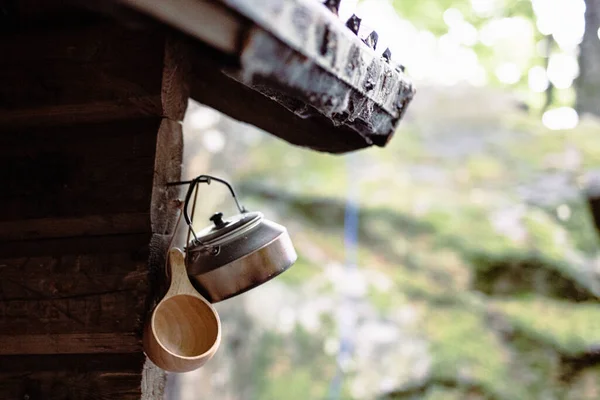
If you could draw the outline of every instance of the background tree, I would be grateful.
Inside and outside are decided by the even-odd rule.
[[[580,74],[576,84],[577,93],[576,108],[579,113],[589,113],[600,116],[600,33],[600,0],[586,0],[585,25],[585,33],[580,48],[579,62]]]

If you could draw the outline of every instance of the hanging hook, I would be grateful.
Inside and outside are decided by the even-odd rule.
[[[183,185],[188,184],[189,186],[185,197],[183,209],[183,216],[191,231],[195,241],[199,241],[192,226],[192,221],[188,212],[189,203],[195,188],[198,183],[203,183],[210,184],[213,180],[227,186],[233,198],[240,213],[245,213],[248,211],[239,202],[236,194],[232,186],[225,180],[209,175],[200,175],[192,180],[172,182],[167,183],[167,186]]]

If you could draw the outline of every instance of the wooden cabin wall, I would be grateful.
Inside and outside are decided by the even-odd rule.
[[[135,31],[96,16],[75,12],[57,19],[51,10],[36,14],[14,4],[11,23],[2,25],[0,40],[0,399],[120,399],[161,398],[164,376],[145,361],[141,345],[141,333],[147,310],[154,304],[167,241],[172,233],[175,211],[173,200],[179,193],[164,186],[167,181],[179,179],[182,152],[181,121],[188,101],[186,54],[178,39],[160,28],[146,27]]]

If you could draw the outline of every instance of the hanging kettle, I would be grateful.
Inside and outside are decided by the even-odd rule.
[[[221,179],[206,175],[202,175],[192,180],[180,183],[189,185],[184,204],[184,217],[192,236],[186,248],[186,265],[188,274],[193,285],[212,303],[224,300],[245,292],[272,279],[288,269],[298,258],[286,228],[265,218],[261,212],[249,212],[239,204],[235,191],[229,183]],[[192,194],[199,183],[210,183],[214,180],[227,186],[235,202],[240,214],[224,219],[222,213],[217,212],[209,220],[213,223],[197,233],[194,231],[188,209]]]

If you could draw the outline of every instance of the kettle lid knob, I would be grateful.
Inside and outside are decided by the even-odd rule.
[[[224,227],[228,224],[223,221],[223,213],[221,212],[217,212],[210,217],[210,221],[212,221],[217,229],[219,229]]]

